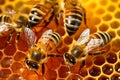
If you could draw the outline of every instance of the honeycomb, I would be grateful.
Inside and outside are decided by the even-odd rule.
[[[81,63],[79,63],[79,62],[72,67],[66,66],[64,63],[63,59],[61,58],[52,57],[48,58],[44,65],[45,65],[45,72],[44,77],[41,72],[41,66],[37,71],[38,75],[34,72],[27,69],[25,63],[26,51],[28,50],[28,46],[25,40],[25,36],[22,33],[20,39],[16,45],[15,40],[16,32],[12,37],[12,39],[9,44],[6,41],[8,36],[0,37],[0,80],[120,80],[120,43],[120,15],[120,1],[118,0],[81,0],[82,4],[86,10],[87,18],[87,24],[89,27],[92,33],[99,31],[108,32],[112,34],[113,38],[113,39],[110,44],[105,47],[109,51],[104,54],[99,55],[90,57],[88,56],[86,60],[86,66],[81,69],[80,68]],[[24,14],[28,14],[32,8],[32,4],[27,4],[27,0],[0,0],[0,13],[4,13],[4,11],[8,9],[8,8],[13,9]],[[66,31],[61,27],[59,27],[55,30],[59,33],[64,37],[62,42],[60,44],[55,51],[55,53],[58,49],[60,55],[66,52],[70,47],[75,39],[77,39],[82,30],[84,30],[84,24],[83,24],[74,36],[71,37],[67,35]],[[55,29],[54,20],[53,20],[48,27]],[[35,33],[39,36],[42,34],[39,31]]]

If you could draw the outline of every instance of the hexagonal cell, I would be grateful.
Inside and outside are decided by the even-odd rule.
[[[103,73],[108,75],[112,74],[113,70],[113,66],[108,64],[105,64],[102,68]]]
[[[106,6],[108,3],[108,1],[106,0],[107,1],[101,0],[100,0],[100,4],[103,6]]]
[[[3,54],[0,50],[0,61],[3,56]]]
[[[111,28],[115,29],[119,27],[120,25],[120,23],[117,21],[112,21],[110,24]]]
[[[69,76],[68,76],[66,80],[83,80],[81,79],[83,78],[78,75],[73,74]]]
[[[112,20],[112,18],[111,14],[106,14],[103,18],[104,21],[108,21]]]
[[[14,60],[19,61],[25,61],[25,59],[26,55],[22,52],[16,52],[15,57],[14,55]]]
[[[112,41],[112,50],[116,52],[120,50],[120,45],[117,43],[120,43],[120,39],[116,39]]]
[[[72,43],[73,39],[72,37],[68,36],[66,36],[64,40],[64,43],[68,45]]]
[[[119,16],[120,12],[120,11],[119,11],[115,13],[115,18],[116,18],[120,19],[120,14]]]
[[[116,62],[117,60],[117,55],[115,53],[111,52],[107,54],[106,57],[107,62],[112,63],[112,64]]]
[[[68,46],[64,46],[64,47],[58,49],[58,53],[59,51],[62,55],[63,54],[69,50],[69,47]]]
[[[105,13],[105,10],[103,8],[99,8],[96,10],[96,14],[100,14],[101,15]]]
[[[119,61],[116,65],[115,63],[115,71],[118,71],[116,72],[120,73],[120,63]]]
[[[108,25],[104,23],[102,24],[101,24],[99,28],[101,32],[102,31],[107,31],[109,29],[109,25]]]
[[[99,76],[101,72],[100,68],[96,66],[92,66],[89,71],[90,75],[93,76]]]
[[[89,77],[84,80],[97,80],[95,78]]]
[[[111,80],[120,80],[120,75],[118,74],[113,74],[115,75],[111,76]]]
[[[47,67],[48,68],[52,70],[53,70],[57,69],[60,65],[60,62],[57,57],[50,57],[47,61],[46,65]]]
[[[99,77],[98,80],[108,80],[110,79],[106,76],[103,75]]]
[[[4,53],[9,56],[15,55],[13,54],[16,52],[16,48],[15,44],[10,44],[6,46],[4,50]]]
[[[101,20],[100,18],[96,17],[94,17],[92,21],[93,21],[93,25],[97,25],[100,24]]]
[[[99,66],[105,63],[105,58],[102,56],[97,56],[93,59],[94,63],[94,64],[99,65]]]
[[[57,28],[56,32],[58,32],[61,36],[65,35],[65,31],[64,28],[60,27],[58,28]]]
[[[23,79],[20,75],[16,74],[12,74],[8,79],[9,80],[23,80]]]
[[[58,74],[60,78],[64,78],[68,76],[70,71],[70,69],[66,66],[60,66],[60,68],[58,70]]]
[[[45,74],[45,76],[46,80],[56,80],[57,76],[57,75],[56,71],[48,69],[47,70]]]
[[[0,78],[8,78],[11,73],[10,69],[1,69],[0,72]]]
[[[116,2],[115,3],[119,1],[120,0],[111,0],[112,2]]]
[[[83,77],[87,76],[88,74],[88,73],[86,68],[82,68],[79,72],[79,74]]]
[[[4,67],[10,67],[11,64],[13,60],[12,61],[12,57],[4,57],[1,62],[1,66]]]
[[[22,64],[18,62],[14,62],[11,67],[11,68],[14,74],[15,73],[21,73],[21,68],[22,70],[23,66]]]
[[[113,5],[109,5],[107,9],[107,10],[111,12],[115,11],[116,7]]]
[[[17,45],[18,49],[18,50],[26,52],[28,49],[28,45],[26,41],[21,39],[20,39]],[[24,44],[24,48],[23,46]]]

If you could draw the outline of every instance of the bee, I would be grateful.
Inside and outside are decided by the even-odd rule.
[[[85,30],[84,30],[76,42],[71,49],[72,50],[70,50],[66,53],[64,55],[64,59],[66,64],[71,66],[75,64],[76,62],[81,61],[83,66],[85,65],[85,60],[87,56],[88,54],[88,56],[93,55],[98,55],[104,52],[106,50],[102,49],[112,40],[112,35],[106,32],[98,32],[91,34],[90,35],[90,31],[91,30],[87,29]]]
[[[6,32],[9,31],[10,31],[10,34],[8,35],[7,42],[9,43],[11,39],[13,34],[15,33],[13,32],[17,32],[16,41],[17,42],[18,41],[20,37],[20,33],[23,32],[24,29],[27,25],[27,21],[28,23],[27,18],[26,16],[21,14],[17,14],[17,16],[15,15],[14,17],[9,15],[6,15],[2,14],[4,15],[0,15],[0,36],[6,36]]]
[[[46,61],[47,57],[57,57],[60,55],[50,53],[58,46],[61,41],[61,36],[56,32],[54,32],[50,29],[44,32],[40,38],[40,40],[39,38],[36,44],[36,41],[37,39],[34,32],[29,28],[25,28],[25,35],[27,40],[28,46],[29,44],[29,49],[26,57],[25,62],[28,68],[29,69],[35,71],[39,68],[40,65],[42,65],[42,73],[43,75],[45,71],[44,70],[44,62]]]
[[[86,13],[85,8],[82,8],[84,7],[80,4],[80,0],[65,0],[65,4],[64,15],[64,25],[68,34],[71,35],[75,34],[75,33],[79,28],[82,22],[83,20],[87,28],[86,19]]]
[[[30,12],[28,20],[28,28],[33,28],[35,26],[41,26],[42,24],[42,29],[46,27],[52,20],[54,16],[55,16],[59,17],[56,15],[59,15],[60,11],[58,10],[59,6],[60,2],[59,4],[60,0],[45,0],[43,1],[42,1],[37,4],[35,4]],[[55,22],[56,22],[57,25],[58,23],[58,19],[57,17]]]

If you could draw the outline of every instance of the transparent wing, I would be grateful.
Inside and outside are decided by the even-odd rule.
[[[42,34],[42,35],[38,42],[45,44],[48,44],[50,38],[47,37],[51,36],[49,35],[53,33],[51,29],[50,29],[46,31]]]
[[[77,41],[76,41],[75,45],[81,45],[87,42],[88,42],[90,34],[90,30],[89,29],[85,29],[81,34]]]
[[[85,51],[89,51],[100,48],[103,43],[103,40],[101,39],[94,39],[94,38],[90,40],[85,49],[87,50]]]
[[[25,28],[24,31],[25,37],[27,42],[29,46],[30,47],[34,46],[36,42],[37,38],[34,32],[29,28]]]

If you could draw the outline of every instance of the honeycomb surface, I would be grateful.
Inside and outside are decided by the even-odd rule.
[[[120,80],[120,0],[82,0],[82,4],[85,9],[86,9],[87,19],[87,24],[89,27],[92,33],[99,31],[108,32],[112,34],[113,35],[113,39],[110,44],[106,46],[107,52],[104,53],[106,54],[102,54],[97,56],[87,57],[86,62],[86,66],[81,69],[80,68],[80,64],[82,63],[78,63],[72,67],[71,68],[65,65],[64,66],[64,62],[62,58],[55,58],[57,57],[48,58],[46,62],[45,63],[45,73],[43,77],[41,74],[41,66],[39,70],[36,72],[40,75],[38,75],[34,72],[27,69],[25,63],[26,51],[28,50],[28,46],[25,40],[24,34],[21,34],[21,35],[20,39],[16,45],[15,40],[15,38],[16,34],[13,35],[11,40],[9,44],[6,43],[7,36],[3,37],[0,37],[0,80]],[[28,14],[29,13],[32,6],[31,4],[26,4],[27,0],[0,0],[0,13],[2,13],[9,8],[13,9],[24,14]],[[79,30],[73,37],[68,36],[63,28],[64,27],[59,27],[56,31],[61,34],[64,38],[60,45],[57,47],[58,51],[62,54],[67,51],[72,44],[72,43],[79,35],[84,28],[81,26]],[[47,27],[54,28],[54,19],[53,22]],[[39,36],[42,34],[39,32],[35,33]]]

